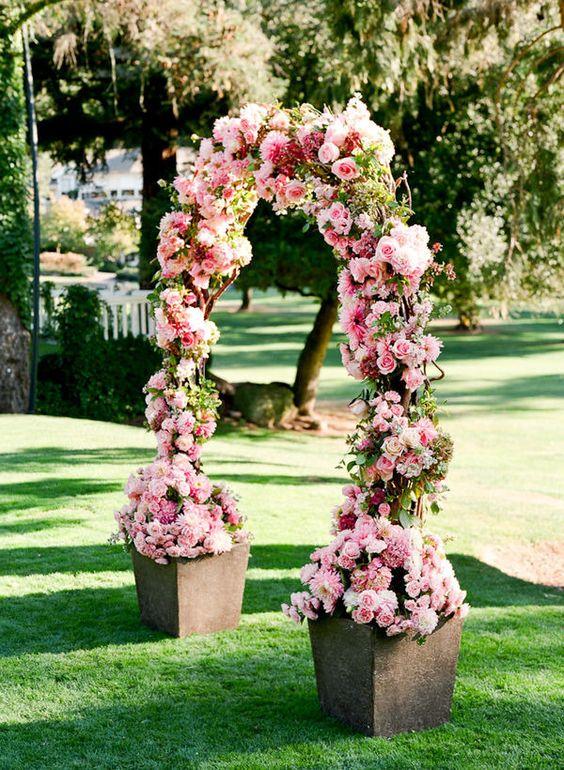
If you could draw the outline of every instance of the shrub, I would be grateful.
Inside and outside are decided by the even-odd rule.
[[[139,242],[139,231],[134,214],[123,210],[114,202],[110,202],[102,207],[96,216],[88,216],[88,233],[89,239],[92,243],[93,256],[92,261],[106,270],[111,270],[113,264],[123,262],[129,255],[137,253]]]
[[[41,252],[40,257],[41,272],[44,274],[79,276],[91,275],[96,269],[87,264],[87,259],[85,255],[73,252],[69,252],[63,253],[55,251],[56,252]]]
[[[88,212],[83,200],[74,200],[66,196],[51,200],[42,217],[41,230],[41,248],[46,251],[73,252],[84,253],[87,249],[86,238],[88,223]]]
[[[143,386],[159,360],[159,356],[147,339],[129,336],[116,340],[104,340],[100,322],[102,303],[96,292],[81,286],[71,286],[66,291],[56,312],[56,337],[61,352],[42,357],[39,366],[39,411],[44,413],[119,422],[141,420],[145,406],[142,391]]]
[[[55,288],[55,284],[50,281],[45,281],[40,284],[40,295],[42,302],[45,319],[43,326],[41,330],[41,335],[46,338],[53,337],[55,332],[55,325],[54,321],[55,315],[55,306],[53,292]]]

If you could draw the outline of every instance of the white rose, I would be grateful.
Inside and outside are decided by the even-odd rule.
[[[400,440],[397,436],[391,436],[385,439],[384,446],[385,453],[392,456],[396,456],[400,454],[403,450],[404,446]]]
[[[359,601],[359,594],[350,586],[344,593],[342,598],[344,604],[347,609],[357,606]]]
[[[417,448],[421,447],[419,431],[415,428],[407,428],[400,434],[399,439],[406,447],[411,448]]]
[[[349,408],[353,414],[357,417],[361,419],[367,416],[369,409],[368,405],[365,400],[359,398],[354,400],[349,406]]]

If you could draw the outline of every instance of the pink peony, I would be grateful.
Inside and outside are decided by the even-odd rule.
[[[402,374],[402,378],[405,382],[406,386],[409,390],[414,391],[422,385],[424,381],[424,376],[420,369],[412,368],[406,368]]]
[[[264,161],[270,161],[273,163],[277,163],[289,142],[288,138],[283,132],[273,130],[275,131],[270,131],[260,145],[260,155]]]
[[[339,574],[336,570],[329,568],[321,568],[315,574],[310,581],[310,588],[315,597],[321,600],[326,611],[330,613],[333,609],[337,600],[343,593],[344,589]]]

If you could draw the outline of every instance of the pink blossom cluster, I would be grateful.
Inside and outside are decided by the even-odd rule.
[[[209,317],[217,300],[251,258],[251,248],[243,230],[259,199],[269,200],[277,213],[298,208],[332,248],[339,263],[340,320],[348,341],[341,348],[343,363],[351,375],[364,383],[364,392],[350,407],[359,420],[356,431],[348,438],[351,484],[344,488],[344,501],[334,512],[334,542],[314,553],[301,575],[308,590],[295,593],[285,611],[295,620],[327,614],[345,615],[393,633],[430,634],[440,619],[465,612],[464,598],[438,539],[423,532],[422,517],[427,507],[436,507],[452,449],[448,438],[439,430],[428,372],[440,354],[441,342],[426,330],[433,308],[425,289],[437,272],[426,229],[408,223],[411,202],[397,197],[398,186],[389,170],[394,151],[388,132],[372,121],[364,103],[355,95],[341,113],[319,112],[307,105],[289,110],[270,105],[247,104],[237,115],[216,120],[211,137],[201,140],[192,173],[176,178],[172,191],[174,209],[161,220],[158,256],[160,271],[155,308],[156,343],[163,351],[163,367],[147,382],[147,422],[156,435],[158,453],[154,462],[131,479],[127,488],[129,502],[118,515],[120,534],[127,543],[157,561],[225,551],[245,535],[231,493],[208,480],[201,468],[202,445],[215,431],[218,401],[213,385],[205,378],[205,363],[219,332]]]
[[[429,477],[442,479],[446,473],[444,437],[429,416],[419,416],[411,420],[400,402],[400,395],[395,391],[388,391],[372,398],[367,402],[361,399],[356,400],[351,406],[355,414],[361,418],[356,434],[349,439],[353,453],[362,453],[368,460],[364,463],[363,472],[365,480],[375,482],[389,482],[395,473],[407,479],[420,477],[425,473]],[[382,515],[390,515],[390,505],[383,501],[378,507],[378,512]]]
[[[130,501],[115,515],[123,535],[131,542],[138,552],[160,563],[166,564],[170,558],[192,558],[209,553],[220,553],[232,549],[233,537],[237,538],[242,521],[234,498],[227,488],[219,484],[214,484],[202,473],[198,473],[186,454],[177,454],[171,459],[159,458],[129,478],[125,489]]]
[[[284,613],[297,623],[304,617],[315,621],[321,614],[349,614],[355,622],[363,624],[373,623],[390,636],[405,633],[423,637],[433,632],[441,618],[467,615],[468,607],[464,602],[466,594],[461,589],[438,536],[424,535],[418,527],[404,528],[384,517],[375,517],[365,514],[356,519],[352,528],[341,530],[330,544],[313,552],[310,563],[301,569],[301,580],[310,590],[291,595],[291,604],[282,605]]]

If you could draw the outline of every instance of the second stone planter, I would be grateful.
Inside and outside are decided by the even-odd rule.
[[[206,634],[235,628],[239,625],[249,550],[249,544],[236,544],[231,551],[218,555],[208,555],[193,559],[172,559],[168,565],[160,565],[132,549],[132,558],[138,599],[142,622],[152,628],[160,630],[177,637],[184,637],[190,634]]]
[[[389,737],[401,732],[422,730],[440,725],[449,720],[463,620],[455,618],[443,622],[422,644],[405,636],[385,637],[374,627],[358,624],[347,618],[327,618],[308,622],[320,703],[323,711],[366,735]]]

